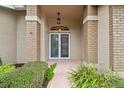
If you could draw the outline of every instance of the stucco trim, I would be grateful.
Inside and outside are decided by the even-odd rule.
[[[99,6],[98,11],[99,22],[98,23],[98,33],[97,31],[98,38],[97,36],[98,43],[98,47],[97,45],[98,49],[98,71],[102,73],[102,72],[109,71],[110,65],[109,60],[110,62],[110,52],[109,54],[110,50],[109,48],[110,46],[109,47],[110,43],[109,39],[110,41],[109,32],[110,32],[109,29],[109,6]]]
[[[91,15],[93,16],[86,16],[83,21],[83,23],[84,25],[87,21],[92,20],[98,20],[98,16],[97,16]]]
[[[37,16],[25,16],[25,20],[30,21],[36,21],[41,24],[41,21],[39,17]]]

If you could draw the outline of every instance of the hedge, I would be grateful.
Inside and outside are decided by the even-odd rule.
[[[48,66],[46,62],[42,62],[38,61],[40,62],[30,62],[26,64],[22,67],[21,67],[10,73],[4,74],[6,75],[1,75],[0,78],[0,87],[3,88],[37,88],[42,87],[44,81],[45,73],[48,68]]]

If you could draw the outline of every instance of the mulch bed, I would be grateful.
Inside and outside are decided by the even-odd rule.
[[[20,63],[18,64],[14,64],[16,68],[21,67],[25,64],[24,63]]]
[[[44,81],[43,84],[42,88],[47,88],[47,86],[49,82],[50,81]]]

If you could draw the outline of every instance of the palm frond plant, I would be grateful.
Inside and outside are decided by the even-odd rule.
[[[110,71],[105,73],[99,74],[96,68],[92,65],[79,65],[76,69],[72,69],[69,73],[69,79],[72,84],[72,87],[79,88],[93,88],[104,87],[108,88],[112,87],[116,88],[121,87],[119,88],[124,87],[124,79],[120,78],[118,74],[117,73],[115,74],[111,69]]]

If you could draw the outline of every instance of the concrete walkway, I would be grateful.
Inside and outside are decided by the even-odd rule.
[[[57,66],[55,70],[55,74],[53,79],[49,82],[48,87],[49,88],[70,88],[71,86],[68,79],[68,73],[70,70],[71,69],[77,67],[77,65],[81,64],[81,61],[72,61],[63,60],[59,61],[48,61],[48,65],[50,65],[54,63],[57,63]]]

